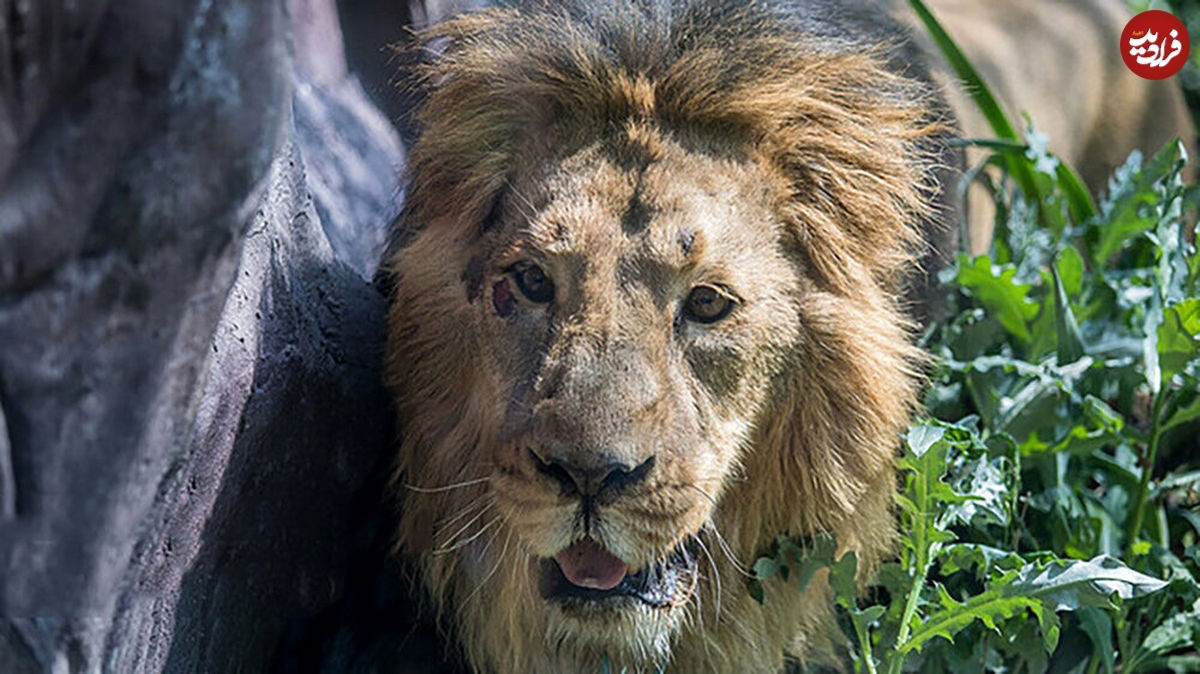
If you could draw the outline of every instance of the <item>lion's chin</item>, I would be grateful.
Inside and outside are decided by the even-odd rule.
[[[673,644],[685,619],[686,612],[683,607],[672,604],[651,604],[637,596],[623,594],[615,589],[598,598],[575,596],[547,599],[545,609],[550,613],[548,642],[555,645],[552,651],[555,664],[549,670],[581,673],[602,671],[606,671],[654,672],[671,659]]]

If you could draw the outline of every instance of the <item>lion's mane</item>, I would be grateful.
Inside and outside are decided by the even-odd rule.
[[[716,573],[701,578],[694,602],[667,619],[679,622],[670,643],[652,646],[649,658],[670,654],[670,671],[769,671],[781,669],[786,656],[806,657],[827,637],[827,587],[820,575],[805,593],[779,580],[769,581],[763,605],[750,598],[734,559],[748,565],[780,535],[834,531],[842,549],[857,551],[863,580],[895,546],[893,453],[916,400],[923,358],[912,343],[902,285],[920,255],[937,193],[933,148],[946,127],[926,84],[899,71],[892,35],[821,34],[822,21],[778,9],[785,4],[701,2],[618,2],[595,8],[537,4],[469,13],[424,33],[421,47],[431,56],[420,82],[425,98],[398,245],[390,260],[394,280],[387,370],[403,428],[395,488],[401,500],[400,548],[415,560],[421,585],[453,630],[471,665],[481,671],[555,671],[580,654],[544,609],[521,541],[494,511],[482,451],[498,436],[503,414],[495,384],[496,356],[470,327],[481,288],[470,243],[489,227],[497,203],[517,167],[624,129],[623,142],[650,147],[655,133],[705,139],[696,152],[721,152],[756,164],[769,176],[773,211],[809,282],[797,303],[800,338],[785,362],[711,516],[724,541],[710,539]],[[439,547],[455,530],[489,527],[461,547]],[[630,639],[636,624],[597,625],[616,641]],[[628,653],[629,671],[652,666]]]

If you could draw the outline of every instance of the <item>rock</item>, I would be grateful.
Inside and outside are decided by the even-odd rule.
[[[370,283],[386,228],[398,212],[403,154],[397,135],[342,67],[313,72],[288,59],[289,24],[298,23],[294,47],[319,64],[342,56],[331,3],[308,0],[303,10],[264,0],[15,3],[0,30],[0,229],[0,671],[263,671],[280,656],[281,640],[298,622],[336,607],[344,596],[358,533],[354,520],[387,464],[393,432],[379,376],[385,300]]]

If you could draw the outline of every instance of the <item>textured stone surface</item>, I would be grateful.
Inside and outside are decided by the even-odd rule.
[[[386,457],[392,432],[378,376],[384,302],[370,282],[385,229],[398,209],[402,151],[397,136],[345,71],[331,3],[234,0],[88,2],[42,0],[12,4],[0,35],[0,671],[261,671],[279,657],[285,633],[342,600],[356,547],[355,507]],[[307,55],[293,67],[288,45]]]

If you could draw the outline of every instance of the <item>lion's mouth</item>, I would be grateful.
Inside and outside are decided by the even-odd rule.
[[[552,558],[543,559],[539,588],[545,600],[563,603],[611,601],[625,599],[635,599],[654,608],[667,608],[681,604],[690,594],[696,578],[697,560],[689,542],[682,545],[663,561],[633,572],[628,569],[627,565],[590,538],[585,538]]]

